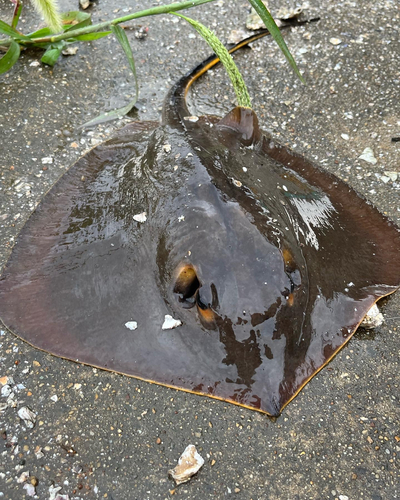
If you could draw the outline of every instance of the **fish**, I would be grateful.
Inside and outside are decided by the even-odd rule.
[[[132,122],[79,159],[46,194],[21,231],[0,279],[0,317],[6,328],[31,345],[59,357],[177,389],[217,399],[276,416],[348,342],[369,310],[379,299],[396,291],[400,284],[399,252],[400,232],[396,225],[342,180],[283,145],[261,130],[256,114],[251,108],[235,107],[225,117],[192,115],[185,100],[191,84],[220,60],[213,55],[172,85],[164,103],[161,122]],[[258,33],[230,48],[231,53],[262,36]]]

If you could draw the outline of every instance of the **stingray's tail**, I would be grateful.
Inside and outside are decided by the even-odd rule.
[[[220,59],[217,55],[213,54],[204,61],[194,68],[177,82],[174,89],[176,97],[182,96],[181,97],[185,98],[191,86],[196,80],[210,69],[219,63]],[[270,35],[269,30],[262,30],[243,40],[235,44],[230,44],[226,46],[227,49],[230,54],[263,37]]]
[[[190,114],[187,107],[186,98],[189,89],[194,82],[202,75],[221,61],[217,55],[213,54],[182,77],[172,86],[166,98],[163,109],[163,121],[170,123],[174,118],[179,120],[179,117],[186,116]],[[243,40],[235,44],[226,45],[229,53],[232,53],[241,48],[246,46],[251,43],[270,34],[268,30],[262,30]]]
[[[190,115],[186,102],[186,98],[188,91],[191,86],[199,77],[220,62],[219,57],[215,53],[190,71],[175,83],[168,94],[163,109],[163,123],[171,123],[175,120],[179,120],[181,117]],[[226,45],[228,52],[232,53],[263,37],[270,35],[269,31],[265,29],[260,31],[241,41],[235,44]],[[320,20],[316,18],[305,21],[299,21],[295,20],[287,22],[287,24],[283,25],[280,29],[290,28],[289,27],[301,25]]]

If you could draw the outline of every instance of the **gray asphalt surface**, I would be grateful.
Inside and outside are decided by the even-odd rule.
[[[221,402],[165,388],[58,359],[29,346],[7,331],[1,330],[0,377],[10,376],[15,403],[0,412],[0,497],[13,500],[24,498],[26,492],[17,480],[25,470],[38,479],[37,498],[50,499],[49,487],[59,486],[70,499],[138,500],[171,498],[196,499],[234,497],[240,499],[290,499],[389,500],[400,498],[400,390],[400,293],[385,299],[381,307],[387,322],[373,332],[359,331],[333,361],[319,373],[275,421],[255,412]],[[260,122],[276,137],[347,181],[400,225],[400,142],[392,142],[392,137],[400,137],[400,65],[399,6],[397,0],[360,0],[335,2],[311,0],[305,10],[306,18],[321,16],[320,23],[293,29],[284,35],[308,84],[304,87],[290,70],[278,48],[266,38],[235,57],[246,79]],[[78,55],[62,58],[53,69],[39,64],[41,52],[26,51],[10,73],[0,76],[0,261],[4,264],[19,230],[44,194],[78,157],[127,121],[102,125],[90,131],[77,130],[77,126],[105,109],[123,105],[135,93],[127,64],[116,42],[109,38],[79,46]],[[171,83],[211,52],[184,22],[165,16],[133,23],[150,27],[147,39],[138,42],[128,30],[135,54],[142,95],[132,119],[159,119],[163,99]],[[190,98],[194,114],[209,113],[222,115],[234,106],[234,95],[224,72],[217,68],[197,83]],[[223,41],[233,29],[244,28],[248,7],[244,0],[231,2],[224,0],[192,10],[187,14],[214,28]],[[195,444],[206,464],[190,482],[176,488],[167,473],[188,444]],[[91,9],[95,22],[150,6],[152,2],[99,0]],[[29,430],[16,413],[26,405],[38,416],[35,427]],[[27,5],[20,27],[27,31],[40,22]],[[0,19],[10,20],[11,3],[0,0]],[[374,165],[358,158],[370,146],[378,162]],[[280,5],[295,6],[291,1],[269,1],[272,14]],[[62,1],[63,10],[76,10],[78,1]]]

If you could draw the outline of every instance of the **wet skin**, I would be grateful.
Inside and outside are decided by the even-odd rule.
[[[131,124],[81,158],[46,195],[21,232],[0,281],[0,316],[7,327],[32,345],[59,356],[177,388],[214,397],[276,415],[350,338],[368,310],[379,298],[395,291],[400,282],[399,257],[400,233],[392,223],[342,181],[281,146],[260,131],[256,115],[248,108],[236,108],[224,118],[204,117],[190,122],[184,95],[198,68],[175,85],[165,101],[162,124],[147,122]],[[171,330],[161,329],[166,314],[182,321],[182,326]],[[132,217],[146,211],[146,222],[137,222]],[[124,324],[135,320],[139,326],[132,332]]]

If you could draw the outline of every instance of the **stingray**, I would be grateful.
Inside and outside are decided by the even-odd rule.
[[[162,122],[134,122],[117,132],[115,137],[91,150],[69,169],[43,199],[21,231],[0,280],[0,315],[5,326],[26,342],[56,356],[182,390],[227,401],[277,417],[302,388],[347,343],[370,308],[380,298],[394,292],[400,284],[399,258],[400,232],[396,226],[342,180],[288,149],[261,131],[254,110],[237,106],[222,119],[212,116],[192,117],[184,98],[192,82],[219,60],[213,56],[178,81],[170,90],[163,107]],[[231,50],[256,39],[252,37]]]

